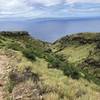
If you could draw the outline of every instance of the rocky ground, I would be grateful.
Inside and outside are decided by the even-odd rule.
[[[8,71],[4,69],[7,67],[4,67],[8,64],[9,58],[8,57],[4,55],[0,55],[0,100],[3,100],[5,92],[4,94],[4,86],[6,83],[5,77],[6,79],[5,75],[6,77],[6,71]]]

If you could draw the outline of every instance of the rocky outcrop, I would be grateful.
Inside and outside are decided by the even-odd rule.
[[[95,34],[91,33],[79,33],[77,34],[68,35],[64,37],[63,37],[60,39],[54,42],[53,44],[54,46],[57,42],[58,43],[62,46],[60,47],[65,47],[69,45],[75,44],[76,43],[80,45],[88,44],[100,42],[100,33],[93,33]]]
[[[100,68],[100,61],[98,61],[92,58],[88,58],[90,59],[86,59],[84,62],[91,66],[94,66],[94,68]]]
[[[29,36],[29,33],[25,31],[11,31],[13,32],[7,31],[2,31],[1,33],[0,31],[0,35],[5,36],[15,37],[18,36]]]

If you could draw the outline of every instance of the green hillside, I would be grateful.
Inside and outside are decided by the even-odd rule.
[[[68,39],[65,37],[60,40],[58,40],[54,43],[52,44],[38,40],[33,38],[26,32],[1,32],[0,35],[0,71],[4,73],[0,73],[1,76],[0,81],[0,92],[5,92],[2,94],[0,93],[0,96],[4,95],[2,96],[3,100],[99,100],[100,96],[100,93],[99,66],[98,64],[100,63],[99,56],[100,52],[99,51],[99,43],[98,43],[100,39],[98,34],[85,34],[68,36]],[[80,41],[76,39],[76,40],[71,39],[74,37],[78,37],[79,36],[83,38],[84,36],[85,40],[89,40],[89,43],[80,43]],[[98,67],[94,69],[94,63],[95,62],[96,62],[95,66]],[[94,62],[91,63],[92,58]],[[98,71],[94,73],[94,70]],[[92,72],[92,76],[90,72],[90,70]]]
[[[82,70],[87,72],[96,77],[99,79],[100,79],[100,33],[78,33],[80,34],[75,34],[68,36],[66,36],[57,41],[53,43],[52,48],[53,52],[54,52],[59,55],[64,55],[66,61],[71,62],[69,63],[74,63],[77,67],[82,69]]]

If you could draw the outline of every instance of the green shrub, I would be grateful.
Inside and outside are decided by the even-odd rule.
[[[15,73],[11,71],[8,76],[9,80],[7,84],[7,89],[9,93],[12,93],[12,91],[16,84],[17,80],[17,73]]]
[[[62,57],[58,57],[53,55],[49,55],[48,60],[49,61],[48,68],[56,68],[62,70],[65,75],[69,76],[74,79],[79,79],[81,77],[80,72],[81,71],[74,66],[74,65],[67,62],[63,62],[61,58]]]
[[[55,57],[59,59],[60,61],[64,62],[68,62],[66,57],[62,54],[58,54],[60,55],[56,54]]]
[[[50,48],[46,48],[48,49],[44,50],[44,52],[49,53],[53,52],[52,51]]]
[[[52,54],[51,55],[47,55],[47,61],[49,62],[48,67],[49,68],[57,68],[57,69],[61,67],[61,61]]]
[[[7,86],[6,87],[9,93],[12,93],[12,91],[15,85],[14,81],[12,81],[10,80],[7,84]]]
[[[97,44],[96,48],[100,49],[100,40]]]
[[[66,66],[63,70],[65,75],[69,76],[74,79],[79,79],[81,76],[78,69],[77,68],[72,66],[73,65],[70,65]]]
[[[36,59],[36,57],[34,51],[30,49],[27,49],[23,50],[23,53],[25,57],[33,61],[37,60]]]
[[[16,42],[12,43],[8,43],[7,46],[8,49],[12,49],[17,51],[21,51],[23,48],[20,46],[21,45]]]
[[[54,60],[50,63],[49,62],[48,68],[60,68],[61,66],[61,64],[59,60],[56,59]]]

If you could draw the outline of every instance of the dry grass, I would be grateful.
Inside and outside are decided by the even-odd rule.
[[[20,52],[17,52],[16,54],[16,58],[12,60],[12,62],[13,66],[17,66],[18,70],[23,71],[25,67],[29,66],[31,67],[33,72],[38,73],[40,75],[40,79],[41,79],[47,92],[48,93],[44,95],[45,100],[99,100],[100,96],[100,90],[99,86],[98,86],[93,83],[91,83],[86,80],[82,79],[78,80],[74,80],[66,76],[64,76],[62,71],[61,70],[53,69],[48,69],[47,64],[48,66],[48,61],[47,63],[44,59],[36,58],[38,59],[34,62],[33,63],[24,57],[23,56]]]
[[[67,58],[68,56],[68,61],[73,62],[71,63],[76,63],[83,60],[84,59],[89,55],[89,51],[92,51],[94,49],[95,45],[93,44],[89,45],[91,44],[89,44],[85,45],[76,47],[74,46],[70,46],[66,48],[59,52],[59,54],[64,54]]]

